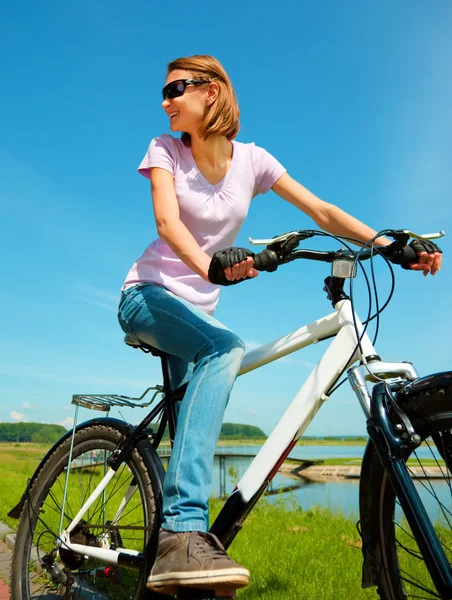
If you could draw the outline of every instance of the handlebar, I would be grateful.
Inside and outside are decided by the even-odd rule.
[[[258,240],[249,239],[252,244],[267,244],[267,248],[254,255],[254,267],[259,271],[275,271],[279,265],[299,259],[312,260],[329,263],[337,261],[355,262],[356,260],[365,261],[378,254],[383,256],[392,262],[406,268],[412,263],[417,262],[417,253],[407,243],[410,237],[417,239],[435,239],[443,236],[444,232],[420,235],[406,230],[386,230],[383,235],[392,236],[395,240],[391,245],[359,250],[355,253],[349,250],[325,251],[295,249],[301,241],[323,233],[310,230],[288,232],[272,239]]]
[[[271,239],[259,240],[249,240],[253,244],[266,244],[267,246],[262,252],[255,254],[244,248],[231,248],[216,252],[213,256],[209,268],[208,279],[213,283],[219,285],[233,285],[250,278],[234,280],[227,280],[225,273],[225,269],[244,260],[248,257],[253,256],[254,267],[259,271],[275,271],[279,265],[299,259],[304,259],[332,263],[332,276],[341,279],[353,277],[356,263],[369,259],[376,255],[380,254],[388,260],[405,268],[410,268],[410,264],[418,262],[417,252],[423,252],[415,247],[411,247],[414,243],[407,245],[411,236],[419,240],[433,239],[444,236],[444,232],[420,236],[406,230],[385,230],[380,232],[356,253],[349,248],[330,252],[304,249],[296,249],[301,241],[316,236],[331,237],[341,242],[340,238],[322,231],[310,230],[301,230],[286,233]],[[394,242],[386,246],[374,246],[375,240],[384,235],[394,238]],[[344,237],[342,239],[360,244],[360,240]],[[433,243],[429,247],[438,249]]]

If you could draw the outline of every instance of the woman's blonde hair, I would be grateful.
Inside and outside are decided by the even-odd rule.
[[[206,139],[211,135],[224,135],[230,140],[235,138],[239,131],[239,110],[233,86],[224,68],[217,59],[209,55],[194,55],[194,56],[178,58],[168,64],[167,74],[175,70],[188,70],[194,79],[213,80],[219,85],[219,93],[214,103],[206,108],[203,120],[199,128],[198,133],[201,138]],[[190,146],[191,136],[187,133],[183,133],[182,141]]]

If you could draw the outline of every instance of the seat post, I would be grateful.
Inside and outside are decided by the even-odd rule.
[[[161,353],[160,355],[162,370],[164,391],[165,395],[171,392],[169,365],[168,355],[165,353]]]
[[[172,448],[175,435],[176,427],[176,419],[175,402],[171,395],[172,390],[171,387],[169,365],[169,357],[165,352],[160,355],[161,360],[163,379],[164,393],[166,401],[166,405],[168,418],[168,423],[171,446]]]

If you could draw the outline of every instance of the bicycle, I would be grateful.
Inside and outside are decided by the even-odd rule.
[[[255,267],[272,272],[279,266],[303,258],[332,264],[332,274],[325,279],[325,291],[335,310],[329,315],[244,355],[241,375],[318,341],[332,338],[332,342],[223,506],[210,531],[228,548],[252,509],[324,401],[332,394],[344,372],[363,409],[370,439],[364,454],[361,473],[359,530],[363,541],[363,587],[375,586],[383,600],[399,600],[412,597],[452,599],[452,482],[452,371],[419,378],[412,363],[381,361],[367,332],[368,324],[379,317],[393,293],[380,308],[376,294],[376,312],[362,323],[353,308],[353,278],[362,261],[380,256],[400,263],[403,255],[408,262],[409,237],[436,239],[444,233],[419,236],[407,231],[384,230],[377,235],[390,235],[397,241],[389,248],[374,248],[374,239],[354,253],[349,247],[331,252],[297,248],[301,241],[326,233],[308,230],[287,233],[269,240],[249,240],[267,247],[255,257]],[[155,557],[161,510],[163,470],[157,451],[167,425],[172,440],[176,426],[175,403],[183,398],[184,388],[170,391],[167,354],[126,336],[125,343],[162,358],[163,385],[148,388],[139,399],[118,395],[74,395],[75,427],[64,435],[44,457],[27,486],[20,502],[8,514],[20,519],[13,558],[12,581],[12,600],[38,598],[164,598],[145,589],[146,578]],[[108,416],[112,406],[147,407],[158,402],[137,427]],[[422,444],[428,447],[446,492],[443,498],[438,479],[429,479],[427,469],[418,458],[422,479],[408,462]],[[173,590],[178,599],[234,597],[229,590],[207,591],[182,588]],[[107,416],[76,425],[79,406],[107,412]],[[430,518],[423,494],[437,502],[439,517]],[[344,290],[345,281],[350,280],[350,297]]]

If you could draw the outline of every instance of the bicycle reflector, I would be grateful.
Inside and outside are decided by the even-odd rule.
[[[356,277],[356,266],[353,261],[349,260],[341,259],[337,259],[332,262],[332,271],[331,273],[333,277],[342,278],[347,278]]]

